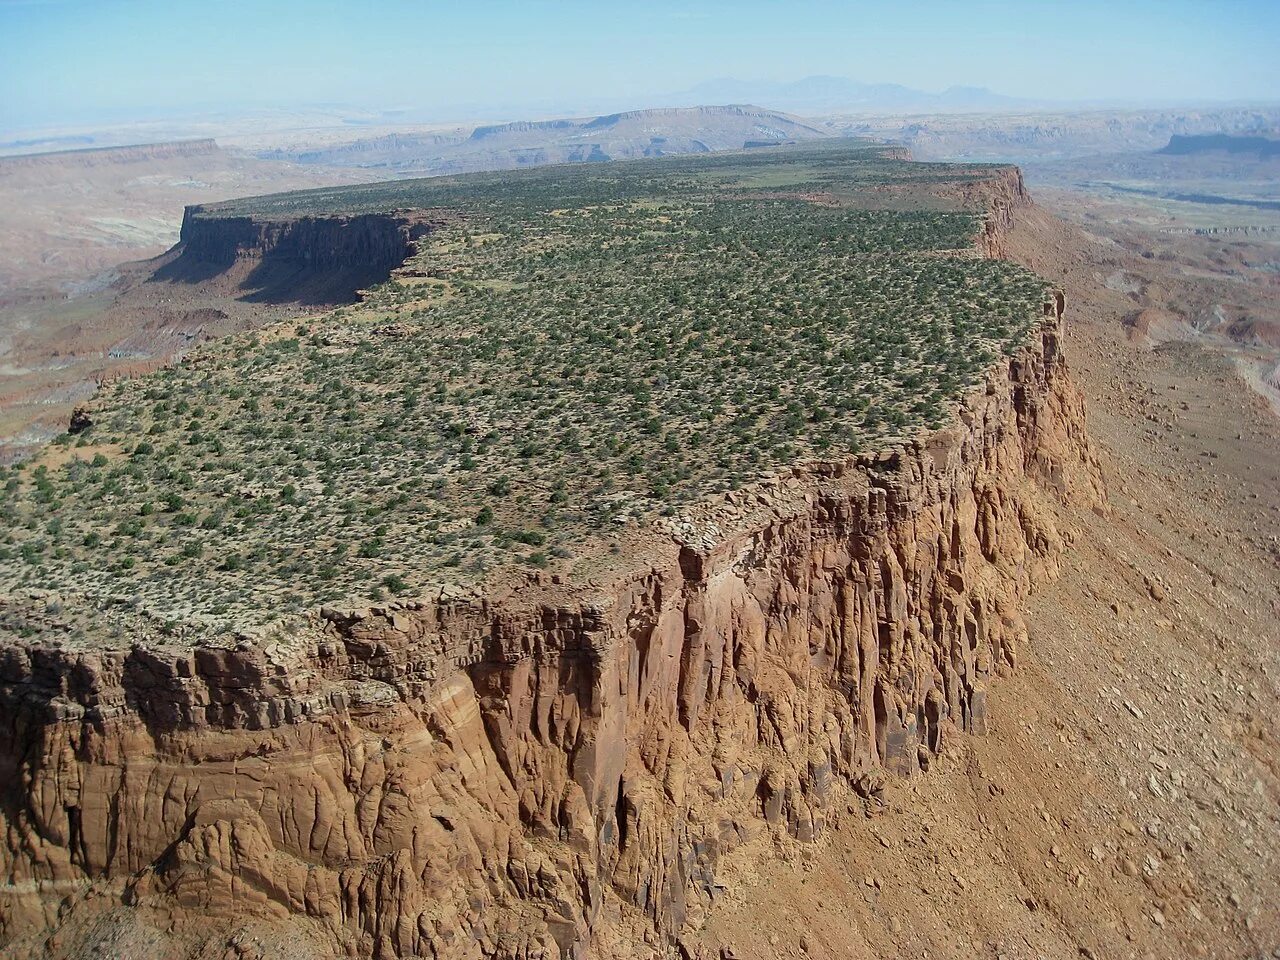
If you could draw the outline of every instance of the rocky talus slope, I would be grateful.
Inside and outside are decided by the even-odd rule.
[[[1064,546],[1044,498],[1066,498],[1102,509],[1102,484],[1059,344],[1062,300],[1055,301],[1027,344],[992,370],[949,427],[905,446],[813,469],[735,493],[654,538],[626,578],[574,585],[540,573],[499,596],[446,590],[437,598],[356,610],[324,610],[291,637],[268,645],[178,647],[147,637],[119,649],[88,652],[38,638],[0,652],[0,774],[3,818],[1,926],[13,949],[69,950],[67,917],[102,918],[123,902],[167,932],[166,955],[245,956],[313,955],[315,943],[337,956],[388,958],[717,956],[700,923],[718,893],[717,860],[741,844],[806,843],[822,835],[833,804],[876,803],[884,776],[914,776],[957,731],[983,732],[991,682],[1016,666],[1025,631],[1018,607],[1028,591],[1057,571]],[[293,931],[274,948],[241,936],[246,924]]]

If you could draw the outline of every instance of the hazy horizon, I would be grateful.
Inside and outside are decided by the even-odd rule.
[[[329,107],[426,123],[518,115],[587,113],[687,103],[698,92],[765,90],[801,79],[826,76],[937,93],[955,87],[984,88],[1014,104],[1075,106],[1274,101],[1280,98],[1280,59],[1274,57],[1274,38],[1280,34],[1280,5],[1252,0],[1210,5],[1186,2],[1080,3],[1067,8],[990,2],[895,5],[877,3],[657,2],[635,10],[579,2],[488,2],[455,9],[395,0],[353,10],[346,3],[281,0],[254,4],[233,0],[215,6],[147,0],[0,0],[0,133],[214,114]]]

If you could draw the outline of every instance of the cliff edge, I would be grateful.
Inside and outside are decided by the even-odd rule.
[[[422,212],[373,213],[351,216],[321,216],[271,220],[248,216],[230,217],[209,216],[202,205],[185,208],[179,243],[159,261],[151,279],[159,282],[201,284],[207,293],[222,292],[248,302],[267,303],[337,304],[358,301],[361,290],[385,281],[409,256],[416,241],[431,231],[439,219]]]
[[[123,923],[146,949],[179,956],[347,956],[369,958],[720,957],[702,919],[722,891],[717,866],[731,851],[820,842],[835,810],[880,804],[887,777],[916,777],[949,737],[986,730],[991,683],[1018,665],[1024,597],[1057,570],[1065,547],[1053,503],[1103,507],[1102,481],[1060,345],[1064,298],[1053,293],[932,429],[901,431],[860,451],[813,458],[647,520],[612,561],[572,576],[542,568],[370,604],[321,607],[274,630],[193,641],[118,616],[106,601],[88,619],[134,626],[87,645],[58,597],[35,590],[0,602],[8,640],[0,650],[0,815],[5,823],[0,920],[10,951],[68,955],[104,924]],[[776,196],[771,185],[759,209],[820,218],[792,235],[832,243],[825,205]],[[927,251],[900,269],[892,249],[870,248],[840,262],[871,271],[928,269],[940,259]],[[1001,174],[990,189],[1002,203],[1027,203],[1016,175]],[[999,209],[974,239],[980,254],[1000,249]],[[314,350],[327,361],[343,344],[319,335]],[[466,274],[478,302],[498,282]],[[399,352],[410,334],[384,322]],[[973,258],[957,255],[944,266],[966,271]],[[194,364],[196,376],[217,368],[215,356]],[[535,224],[563,222],[559,205]],[[471,235],[438,251],[473,247]]]
[[[992,678],[1016,666],[1023,595],[1055,570],[1063,544],[1041,497],[1099,494],[1079,399],[1062,364],[1055,303],[1035,336],[972,397],[958,423],[921,443],[743,494],[708,522],[707,540],[677,545],[644,573],[583,597],[543,599],[538,583],[507,598],[409,603],[325,614],[287,647],[167,651],[138,645],[119,655],[72,654],[35,646],[3,652],[5,820],[6,926],[11,933],[50,921],[58,903],[106,895],[187,928],[218,918],[304,918],[331,938],[335,954],[381,957],[659,956],[697,931],[697,918],[716,894],[716,860],[727,851],[770,834],[808,841],[821,834],[831,804],[874,799],[883,771],[910,777],[953,732],[984,730]]]

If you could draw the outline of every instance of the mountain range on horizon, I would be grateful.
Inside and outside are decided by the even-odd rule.
[[[404,103],[380,106],[334,103],[207,105],[186,110],[159,107],[128,115],[117,112],[94,123],[88,115],[66,118],[59,124],[40,127],[21,124],[0,132],[1,147],[45,147],[70,140],[69,134],[92,128],[96,131],[142,123],[158,128],[150,139],[172,139],[182,126],[199,118],[224,124],[242,118],[279,116],[282,120],[301,119],[303,127],[328,122],[350,126],[379,126],[391,123],[487,123],[555,117],[591,117],[651,108],[704,106],[708,104],[758,105],[799,115],[997,112],[1004,110],[1062,108],[1067,104],[1008,96],[980,86],[954,85],[935,93],[896,83],[864,82],[836,75],[813,75],[786,81],[717,77],[679,90],[627,96],[601,95],[578,98],[557,97],[425,104]],[[79,138],[84,145],[119,141]]]
[[[114,112],[94,118],[86,114],[40,125],[18,123],[0,131],[0,153],[11,154],[68,147],[107,146],[214,135],[337,127],[388,127],[394,125],[476,125],[559,118],[589,118],[656,108],[699,107],[715,104],[759,108],[791,114],[803,119],[848,116],[961,115],[969,113],[1064,112],[1104,109],[1123,110],[1216,106],[1208,102],[1155,104],[1035,99],[1008,95],[977,85],[953,85],[936,92],[888,82],[865,82],[838,75],[815,74],[794,80],[744,79],[728,76],[705,80],[680,90],[643,95],[599,95],[423,104],[408,98],[396,104],[375,105],[337,102],[208,104],[180,108],[158,106],[142,111]]]
[[[344,124],[377,126],[389,123],[504,122],[518,119],[585,118],[671,107],[741,106],[791,114],[800,119],[818,119],[843,115],[859,116],[932,115],[1015,112],[1162,109],[1177,106],[1211,107],[1215,104],[1114,102],[1028,98],[998,93],[984,86],[958,84],[936,92],[888,82],[864,82],[837,75],[812,75],[794,80],[769,80],[722,77],[705,80],[685,89],[645,96],[602,96],[579,99],[542,98],[535,101],[475,102],[420,107],[406,104],[344,117]]]
[[[941,112],[987,111],[1025,108],[1047,104],[1033,100],[1002,95],[980,86],[953,85],[938,93],[921,90],[896,83],[870,83],[832,75],[814,75],[791,81],[744,80],[728,77],[705,81],[673,96],[703,103],[764,103],[774,108],[794,112],[832,113],[845,112],[887,113],[916,111]]]
[[[1064,104],[1007,96],[979,86],[954,85],[935,93],[896,83],[863,82],[835,75],[812,75],[795,80],[781,81],[723,77],[708,79],[681,90],[636,97],[605,96],[571,101],[559,98],[520,102],[486,103],[478,102],[384,110],[366,119],[350,119],[350,123],[380,123],[392,118],[402,122],[437,122],[445,119],[462,118],[480,122],[525,117],[584,117],[666,107],[697,107],[709,105],[755,105],[804,116],[843,114],[961,113],[1060,107]]]

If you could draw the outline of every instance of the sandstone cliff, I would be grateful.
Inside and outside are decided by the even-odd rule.
[[[1026,345],[990,373],[947,429],[878,454],[798,469],[658,529],[625,578],[578,586],[536,577],[501,594],[471,595],[447,588],[436,597],[362,610],[325,610],[293,632],[224,647],[184,647],[154,638],[122,637],[117,648],[86,652],[40,639],[0,653],[0,756],[4,935],[27,949],[60,923],[126,902],[172,934],[171,951],[228,942],[227,956],[256,955],[232,934],[247,918],[296,925],[340,955],[380,958],[710,956],[699,919],[718,894],[717,862],[741,844],[807,843],[821,836],[837,803],[874,802],[883,775],[913,776],[954,732],[985,729],[991,679],[1017,665],[1023,595],[1056,570],[1063,543],[1044,498],[1100,502],[1102,486],[1058,342],[1063,305],[1057,298]]]
[[[186,207],[179,242],[156,272],[156,280],[197,283],[211,281],[215,287],[234,287],[245,299],[272,302],[336,303],[354,300],[361,289],[385,280],[411,253],[413,242],[429,231],[434,221],[429,215],[418,213],[306,217],[276,220],[208,215],[200,205]]]
[[[988,176],[962,186],[956,192],[962,203],[971,208],[981,208],[987,211],[982,232],[977,243],[984,256],[996,258],[1007,258],[1006,239],[1013,225],[1016,211],[1029,205],[1031,201],[1026,189],[1020,168],[1011,166],[993,167]]]

